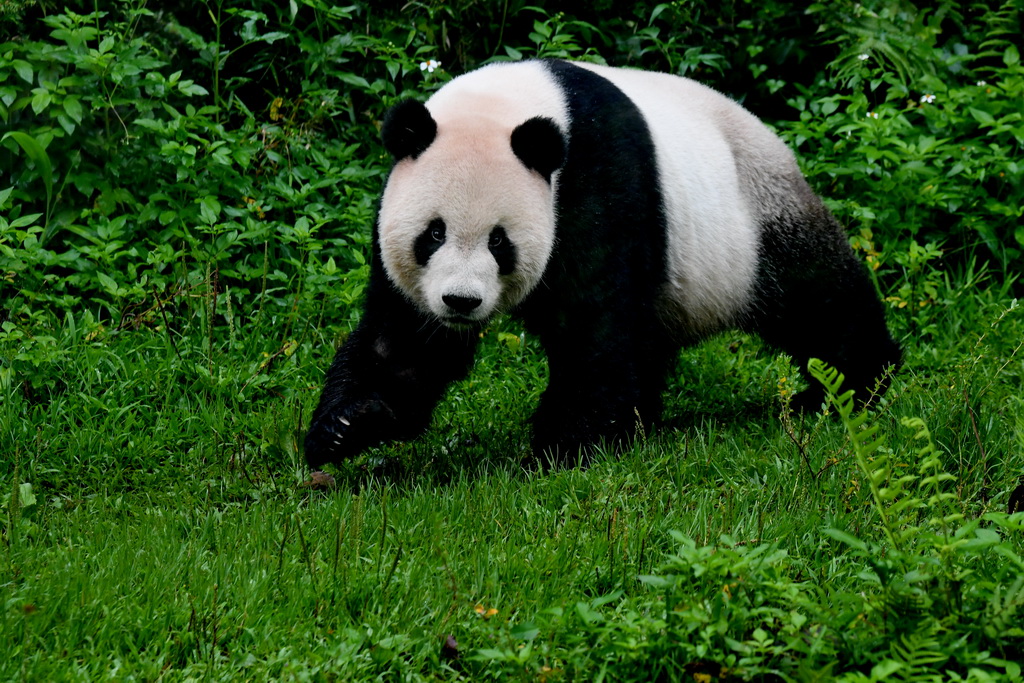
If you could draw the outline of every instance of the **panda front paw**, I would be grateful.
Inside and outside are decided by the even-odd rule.
[[[309,465],[315,469],[328,462],[337,462],[354,457],[366,449],[397,437],[397,420],[389,406],[380,400],[369,399],[337,409],[325,411],[315,417],[305,438],[305,456]]]

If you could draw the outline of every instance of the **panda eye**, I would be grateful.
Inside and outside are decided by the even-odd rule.
[[[500,275],[509,275],[515,271],[516,267],[516,250],[514,242],[510,239],[505,229],[500,226],[496,226],[491,231],[488,238],[488,247],[498,266]]]
[[[442,247],[446,239],[446,226],[444,222],[441,218],[434,218],[427,226],[415,239],[413,243],[413,254],[418,265],[422,266],[426,266],[432,255]]]

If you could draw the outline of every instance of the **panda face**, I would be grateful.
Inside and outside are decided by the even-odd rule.
[[[511,131],[477,119],[440,125],[433,143],[416,156],[410,155],[396,162],[382,196],[378,227],[382,259],[389,278],[421,312],[454,327],[480,324],[520,303],[540,281],[553,249],[555,236],[554,179],[526,166],[513,149]]]

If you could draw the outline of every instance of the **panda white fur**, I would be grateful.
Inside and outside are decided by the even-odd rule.
[[[373,263],[362,322],[336,354],[304,446],[311,466],[342,459],[383,441],[413,438],[424,431],[446,387],[470,370],[480,326],[504,311],[520,315],[528,331],[539,337],[549,358],[549,383],[533,419],[533,452],[555,459],[575,456],[600,441],[628,437],[639,420],[646,425],[658,419],[665,378],[679,349],[729,327],[754,332],[804,365],[813,356],[837,366],[863,400],[901,357],[886,328],[883,309],[862,264],[856,259],[841,228],[805,182],[788,148],[752,115],[731,100],[696,82],[670,75],[553,60],[493,64],[454,79],[423,104],[403,100],[386,116],[381,135],[395,162],[384,189],[374,233]],[[820,405],[820,388],[800,398],[808,406]]]

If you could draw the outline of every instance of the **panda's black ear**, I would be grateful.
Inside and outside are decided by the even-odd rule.
[[[551,175],[564,164],[566,153],[566,141],[557,125],[552,119],[543,117],[534,117],[516,127],[511,134],[511,144],[513,151],[526,167],[537,171],[550,183]]]
[[[399,102],[390,109],[385,116],[381,131],[383,144],[396,161],[409,157],[416,158],[427,149],[436,137],[437,129],[436,123],[423,103],[409,98]]]

